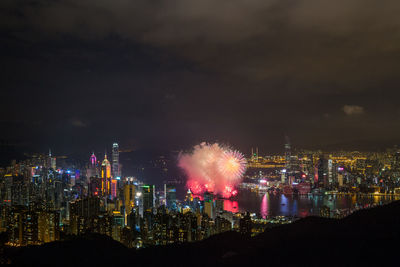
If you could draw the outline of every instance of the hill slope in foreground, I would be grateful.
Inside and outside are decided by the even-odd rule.
[[[362,265],[383,264],[392,266],[400,264],[399,250],[400,232],[400,200],[387,205],[357,212],[345,218],[340,220],[311,217],[299,220],[294,223],[273,228],[253,238],[246,238],[235,232],[229,232],[214,236],[204,241],[179,245],[159,246],[138,250],[129,249],[117,242],[106,236],[94,235],[77,238],[73,240],[54,242],[39,246],[5,249],[4,254],[12,263],[40,265],[46,264],[59,265],[86,265],[91,266],[108,264],[113,265],[158,266],[202,266],[213,265],[225,266],[234,265],[291,266],[302,265],[313,266]]]

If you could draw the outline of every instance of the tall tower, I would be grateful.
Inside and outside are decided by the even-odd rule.
[[[142,185],[141,188],[143,196],[143,211],[152,211],[150,210],[154,207],[155,201],[155,186],[153,185]]]
[[[47,168],[51,168],[51,160],[52,154],[51,153],[51,149],[49,149],[49,151],[47,159],[46,166]]]
[[[99,176],[97,166],[97,159],[94,153],[95,152],[92,152],[87,170],[87,177],[89,178]]]
[[[286,171],[285,175],[286,181],[287,183],[289,181],[288,177],[292,175],[291,156],[291,148],[290,141],[288,137],[289,136],[285,136],[285,146],[284,144],[285,152],[285,167]]]
[[[51,169],[56,170],[56,157],[54,157],[52,156],[51,149],[49,149],[49,152],[47,162],[47,167],[49,168],[53,168]]]
[[[96,157],[94,153],[95,152],[93,152],[90,158],[90,168],[95,169],[96,167],[97,158]]]
[[[318,187],[327,187],[328,185],[328,160],[323,157],[325,156],[321,155],[318,162]]]
[[[291,147],[290,142],[288,136],[285,136],[285,140],[286,140],[284,148],[285,148],[285,167],[287,172],[290,172],[291,168]]]
[[[166,207],[170,210],[176,210],[176,189],[174,185],[170,184],[164,184],[164,192],[166,203]]]
[[[120,171],[119,162],[119,147],[118,143],[113,143],[112,154],[112,175],[114,179],[119,179],[121,175]]]
[[[109,196],[111,193],[111,167],[110,163],[107,158],[107,156],[105,153],[105,157],[102,163],[101,168],[102,187],[102,191],[103,195],[105,195]]]

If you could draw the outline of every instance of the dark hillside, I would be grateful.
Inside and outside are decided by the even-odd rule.
[[[375,264],[390,266],[399,265],[398,245],[400,241],[400,202],[394,202],[385,206],[359,211],[344,219],[338,220],[313,217],[306,218],[289,225],[285,225],[271,229],[253,238],[246,238],[235,232],[230,232],[214,236],[201,242],[178,245],[160,246],[148,248],[137,251],[128,249],[119,243],[106,236],[93,235],[61,242],[55,242],[40,246],[6,250],[6,256],[15,264],[33,264],[38,265],[47,264],[88,265],[92,266],[102,264],[148,266],[180,266],[235,265],[239,264],[247,266],[253,265],[288,266],[302,265],[313,266],[338,266],[349,265],[358,266]]]

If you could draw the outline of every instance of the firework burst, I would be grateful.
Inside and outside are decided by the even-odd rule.
[[[238,151],[220,145],[216,143],[214,144],[201,143],[201,144],[194,147],[192,152],[188,153],[181,153],[179,157],[179,165],[185,172],[188,178],[187,185],[195,194],[200,194],[206,191],[209,191],[222,196],[228,198],[237,194],[236,185],[241,181],[246,168],[247,162],[243,155]]]
[[[246,160],[241,153],[237,151],[227,150],[222,154],[221,158],[217,161],[219,170],[222,174],[230,180],[234,181],[238,179],[241,179],[246,169],[247,160],[246,162]]]

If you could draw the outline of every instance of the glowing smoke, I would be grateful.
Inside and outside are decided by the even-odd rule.
[[[191,153],[181,153],[179,157],[179,161],[178,165],[184,170],[188,177],[187,185],[194,194],[200,194],[207,191],[222,195],[224,197],[228,198],[237,194],[236,185],[241,182],[247,164],[246,160],[240,152],[221,146],[217,143],[213,144],[208,144],[204,142],[199,145],[195,146]]]

